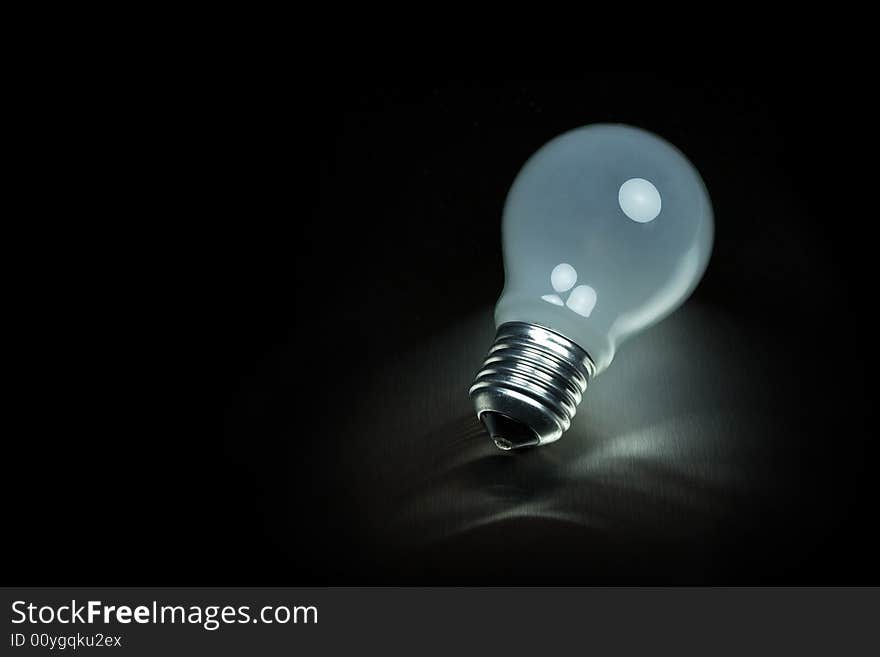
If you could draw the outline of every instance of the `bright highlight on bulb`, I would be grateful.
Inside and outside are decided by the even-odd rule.
[[[713,220],[710,200],[698,172],[676,148],[651,133],[624,125],[594,125],[574,130],[550,141],[528,160],[512,185],[505,204],[502,233],[506,274],[505,287],[494,311],[498,335],[470,391],[478,415],[499,447],[507,449],[554,442],[567,430],[589,380],[610,366],[619,344],[663,318],[682,303],[696,287],[708,263],[713,237]]]
[[[632,178],[623,183],[620,188],[618,195],[619,204],[623,212],[632,220],[641,223],[646,223],[655,219],[660,213],[662,205],[660,194],[654,185],[649,181],[639,178]]]
[[[564,292],[570,290],[574,285],[577,279],[577,271],[569,264],[565,263],[561,263],[552,270],[550,279],[553,289],[557,292]]]

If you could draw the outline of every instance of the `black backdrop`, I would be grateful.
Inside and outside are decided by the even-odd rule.
[[[20,584],[633,583],[877,583],[872,395],[870,391],[873,287],[871,173],[862,166],[859,104],[846,83],[825,75],[670,79],[656,74],[614,73],[567,81],[385,82],[354,80],[288,85],[254,77],[177,86],[145,104],[143,122],[109,117],[140,161],[130,169],[110,157],[102,214],[113,215],[116,228],[82,250],[58,296],[76,312],[64,314],[63,329],[45,332],[52,365],[37,376],[48,391],[20,455],[10,458],[12,557]],[[716,247],[706,276],[687,306],[620,353],[612,369],[591,385],[576,425],[557,445],[521,454],[498,453],[470,415],[466,388],[492,336],[491,310],[503,284],[499,225],[505,194],[521,164],[544,142],[569,128],[604,121],[629,123],[656,132],[678,146],[700,170],[716,208]]]

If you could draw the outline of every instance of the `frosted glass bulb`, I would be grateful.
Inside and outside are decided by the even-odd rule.
[[[698,172],[674,146],[649,132],[629,126],[599,124],[578,128],[549,141],[528,160],[513,183],[506,200],[502,227],[506,282],[495,311],[496,339],[470,391],[478,416],[502,450],[554,442],[567,430],[589,380],[609,367],[620,344],[676,309],[696,287],[707,265],[713,242],[713,215],[710,200]]]

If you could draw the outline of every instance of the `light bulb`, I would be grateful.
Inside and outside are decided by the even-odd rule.
[[[477,414],[500,449],[510,449],[554,442],[568,429],[589,380],[609,367],[620,344],[678,308],[696,287],[708,263],[713,241],[713,215],[710,200],[700,175],[680,151],[666,141],[644,130],[623,125],[597,124],[572,130],[548,142],[527,161],[512,184],[504,208],[502,235],[506,283],[495,309],[496,339],[470,390]]]

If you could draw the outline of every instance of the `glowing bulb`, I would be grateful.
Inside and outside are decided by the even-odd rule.
[[[710,200],[698,172],[676,148],[651,133],[628,126],[599,124],[573,130],[550,141],[526,162],[513,184],[505,203],[502,234],[507,282],[494,312],[498,335],[470,391],[478,415],[499,447],[508,449],[554,442],[567,430],[589,380],[609,367],[620,344],[676,309],[696,287],[707,265],[713,241],[713,216]]]

